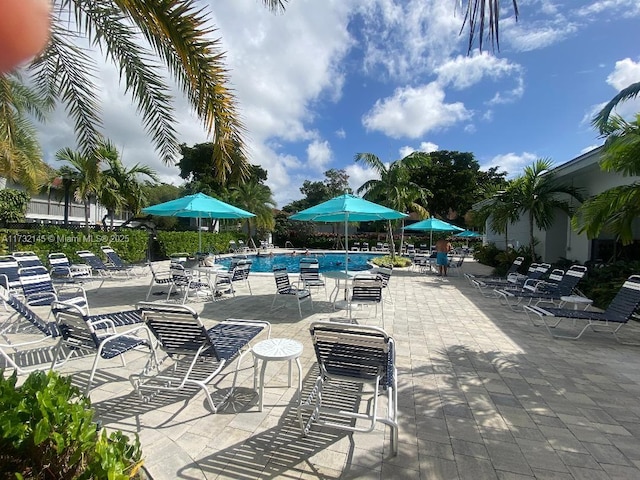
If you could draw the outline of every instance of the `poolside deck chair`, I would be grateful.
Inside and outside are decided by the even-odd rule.
[[[250,351],[251,341],[265,331],[270,338],[271,325],[266,321],[254,320],[228,319],[208,329],[204,325],[196,312],[187,306],[149,303],[140,303],[138,307],[142,313],[145,324],[157,340],[157,345],[141,373],[130,376],[131,384],[143,399],[146,391],[151,395],[160,391],[179,391],[194,385],[198,387],[204,392],[211,410],[215,413],[226,400],[233,394],[242,357]],[[237,362],[234,371],[232,386],[222,400],[215,404],[208,385],[220,375],[224,368],[237,357]],[[163,352],[173,365],[165,371],[161,371],[157,352]]]
[[[195,277],[190,270],[186,269],[183,264],[173,263],[170,266],[171,281],[167,295],[168,301],[174,289],[182,293],[181,303],[183,304],[192,296],[199,298],[207,297],[214,298],[214,289],[208,280],[201,280]]]
[[[453,255],[449,257],[448,270],[449,272],[458,276],[462,276],[462,270],[464,262],[466,257],[463,253],[459,255]]]
[[[465,277],[472,283],[472,279],[490,282],[506,282],[510,278],[514,281],[520,276],[527,276],[518,272],[518,271],[524,262],[524,257],[518,255],[514,260],[506,273],[504,277],[498,277],[490,275],[465,274]]]
[[[540,280],[546,275],[552,266],[547,263],[532,263],[529,267],[526,276],[517,274],[507,277],[506,283],[500,279],[496,280],[492,278],[486,279],[469,278],[472,285],[478,289],[483,296],[496,296],[494,289],[511,289],[520,290],[527,282]]]
[[[152,263],[150,261],[148,265],[151,273],[151,280],[149,285],[149,289],[146,296],[145,300],[148,300],[155,286],[162,286],[167,287],[173,282],[173,278],[171,274],[170,269],[162,273],[156,271]],[[161,294],[164,292],[157,292],[157,294]]]
[[[527,305],[523,308],[534,325],[539,326],[534,320],[534,315],[541,319],[548,332],[553,338],[578,339],[589,329],[598,332],[602,329],[612,334],[619,343],[623,343],[617,334],[623,326],[627,324],[640,304],[640,275],[631,275],[624,283],[610,304],[603,312],[586,310],[578,310],[566,308],[551,308]],[[583,321],[587,324],[574,336],[557,334],[554,329],[564,320]]]
[[[101,246],[101,250],[107,259],[107,266],[111,266],[120,269],[124,270],[129,271],[131,275],[138,276],[144,274],[144,268],[148,265],[136,265],[130,264],[125,262],[112,247],[108,246]]]
[[[101,359],[107,360],[120,357],[123,367],[125,364],[124,353],[143,346],[153,350],[152,337],[146,325],[139,323],[124,331],[115,330],[117,325],[110,315],[88,316],[79,307],[60,302],[54,302],[52,308],[60,334],[58,343],[54,349],[52,369],[66,349],[65,362],[75,350],[94,352],[94,359],[84,395],[89,396],[94,377]],[[128,312],[131,316],[142,319],[138,311]]]
[[[100,258],[91,251],[83,250],[75,253],[93,269],[91,270],[104,279],[111,278],[118,275],[130,278],[130,269],[105,264]]]
[[[523,302],[529,305],[543,303],[550,303],[554,304],[561,301],[561,297],[572,295],[581,279],[586,275],[587,268],[581,265],[574,265],[565,272],[557,269],[553,270],[547,279],[543,281],[536,281],[529,284],[525,284],[521,291],[504,289],[496,289],[495,292],[502,303],[508,306],[515,311],[522,310],[524,306]]]
[[[367,242],[362,242],[360,251],[366,252],[370,251],[369,247],[369,243]]]
[[[382,300],[382,294],[383,284],[382,279],[368,274],[365,275],[356,275],[353,280],[351,292],[348,302],[349,318],[352,319],[353,305],[375,305],[376,311],[375,315],[377,316],[378,305],[381,305],[382,319],[384,322],[384,306]]]
[[[20,268],[18,272],[22,289],[26,304],[30,306],[48,306],[55,302],[61,301],[73,304],[83,309],[88,313],[88,304],[86,293],[81,285],[60,285],[57,289],[54,287],[52,279],[47,269],[43,266],[36,266],[34,267]]]
[[[276,292],[272,301],[271,310],[273,310],[279,296],[286,297],[292,297],[296,299],[298,307],[300,318],[302,318],[301,304],[309,300],[312,311],[313,309],[313,302],[311,296],[311,292],[307,289],[299,289],[290,283],[287,269],[284,267],[274,267],[273,272],[276,285]]]
[[[299,269],[300,269],[299,279],[302,284],[303,289],[311,290],[311,288],[316,288],[318,289],[323,288],[325,291],[325,296],[327,295],[326,282],[321,277],[319,271],[319,263],[317,259],[310,259],[316,261],[309,261],[303,262],[301,258]]]
[[[56,252],[48,254],[48,260],[50,267],[49,272],[53,281],[60,283],[81,283],[92,281],[91,266],[84,264],[72,264],[66,255],[61,252]]]
[[[9,293],[4,287],[0,287],[0,295],[3,301],[10,309],[10,315],[0,325],[0,360],[4,363],[0,367],[7,370],[15,370],[19,375],[44,368],[50,368],[50,357],[41,351],[38,346],[44,342],[49,342],[48,351],[54,346],[54,341],[59,335],[59,331],[55,322],[44,319],[16,296]],[[30,330],[34,330],[36,335],[30,336],[24,335]]]
[[[397,372],[395,362],[395,342],[384,330],[375,327],[329,322],[312,322],[310,331],[320,372],[308,397],[298,408],[298,418],[303,435],[309,435],[313,423],[352,432],[373,432],[378,421],[391,427],[391,455],[397,455],[398,437]],[[386,393],[385,411],[380,413],[378,398],[382,393]],[[364,412],[359,407],[365,396],[368,400]],[[303,414],[306,410],[311,412],[307,422],[303,422]]]
[[[242,260],[237,263],[233,269],[225,273],[220,273],[216,275],[215,290],[218,292],[226,290],[230,291],[235,298],[235,291],[234,284],[243,284],[248,288],[250,295],[252,295],[251,284],[250,286],[249,278],[252,262],[248,260]]]
[[[5,255],[0,257],[0,286],[4,287],[11,294],[22,295],[22,289],[18,272],[20,267],[16,259],[13,256]]]
[[[38,255],[31,251],[18,251],[10,253],[18,262],[19,268],[33,267],[37,266],[44,267],[42,260],[38,256]]]
[[[360,251],[360,242],[353,242],[351,245],[351,251]]]
[[[390,302],[390,303],[394,304],[393,300],[392,293],[390,285],[391,279],[393,272],[393,268],[383,267],[377,267],[370,272],[382,281],[383,295],[385,291]]]

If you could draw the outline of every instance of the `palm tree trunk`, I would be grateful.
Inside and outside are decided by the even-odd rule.
[[[399,254],[402,255],[403,250],[404,236],[404,219],[402,219],[401,239],[400,244]]]
[[[89,200],[85,198],[84,202],[84,206],[85,226],[85,231],[88,236],[89,233],[89,225],[90,207]]]
[[[529,211],[529,220],[530,248],[532,257],[532,261],[536,262],[537,258],[535,251],[535,244],[533,230],[534,221],[533,220],[533,213]]]

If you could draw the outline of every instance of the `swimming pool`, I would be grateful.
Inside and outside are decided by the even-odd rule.
[[[312,253],[308,255],[276,254],[270,255],[261,253],[260,256],[253,255],[249,255],[248,259],[252,261],[251,272],[271,272],[274,266],[285,266],[289,272],[298,273],[300,260],[302,258],[310,257],[319,259],[319,272],[340,270],[344,270],[345,257],[344,253],[322,253],[316,254]],[[361,271],[371,268],[366,262],[381,254],[349,252],[349,271]],[[231,257],[217,261],[228,267],[231,262]]]

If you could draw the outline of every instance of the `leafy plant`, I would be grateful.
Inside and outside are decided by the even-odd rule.
[[[73,478],[78,479],[105,478],[120,480],[140,477],[140,468],[142,464],[140,445],[137,436],[132,442],[119,431],[107,434],[105,430],[99,431],[94,420],[89,399],[81,395],[79,389],[73,386],[69,378],[61,377],[55,372],[32,372],[22,386],[16,387],[17,373],[5,378],[4,372],[0,372],[0,472],[11,472],[19,479]]]
[[[161,231],[157,233],[157,238],[160,248],[160,255],[167,259],[172,253],[181,252],[186,252],[193,253],[198,251],[199,245],[199,238],[198,232],[174,232]],[[244,238],[244,235],[233,232],[224,232],[216,233],[202,232],[202,242],[203,250],[208,250],[226,253],[229,249],[229,241]]]
[[[18,222],[23,220],[29,203],[30,197],[26,192],[13,189],[4,189],[0,191],[0,223],[4,224]]]
[[[405,257],[396,256],[392,258],[392,255],[385,255],[383,256],[379,256],[372,259],[371,262],[378,266],[385,267],[390,267],[388,266],[397,267],[409,267],[412,263],[410,259]]]

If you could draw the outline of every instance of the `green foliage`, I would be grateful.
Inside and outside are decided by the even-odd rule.
[[[13,189],[4,189],[0,191],[0,223],[4,224],[18,222],[23,220],[30,200],[30,196],[26,192]]]
[[[294,201],[283,207],[284,212],[294,213],[316,205],[342,194],[352,192],[348,182],[349,176],[344,169],[331,169],[324,172],[325,178],[323,181],[313,181],[305,180],[300,190],[304,198]]]
[[[394,267],[398,267],[402,268],[410,266],[412,263],[410,259],[405,257],[395,256],[394,255],[393,259],[391,255],[385,255],[383,256],[379,256],[372,259],[371,262],[378,266],[387,267],[391,266]]]
[[[99,258],[103,256],[100,246],[109,245],[128,263],[137,263],[145,260],[148,246],[148,233],[143,230],[124,229],[112,232],[92,231],[88,234],[83,231],[67,229],[56,226],[48,226],[32,230],[5,230],[0,232],[0,247],[8,242],[14,242],[16,250],[29,251],[34,251],[46,266],[49,253],[57,252],[64,253],[71,261],[79,262],[76,251],[87,250],[94,252]]]
[[[637,274],[640,270],[640,261],[619,261],[614,263],[604,265],[600,264],[593,265],[589,265],[588,272],[585,278],[580,282],[579,287],[582,292],[589,298],[593,299],[594,305],[600,308],[606,308],[617,293],[624,282],[630,275]]]
[[[186,232],[169,232],[163,231],[157,233],[157,239],[160,249],[160,255],[164,258],[169,258],[170,255],[177,252],[185,252],[194,253],[198,251],[199,243],[198,232],[184,231]],[[202,242],[203,250],[208,251],[226,253],[229,249],[229,241],[244,238],[244,234],[233,232],[222,232],[218,233],[202,232]]]
[[[0,472],[13,472],[17,478],[31,479],[62,478],[86,479],[99,478],[118,480],[140,477],[134,473],[141,466],[141,451],[137,435],[132,443],[120,432],[114,432],[109,435],[104,430],[98,434],[89,399],[81,395],[79,390],[71,384],[71,380],[60,376],[55,372],[33,372],[20,387],[16,387],[17,374],[5,378],[4,371],[0,374]]]
[[[428,204],[428,208],[431,215],[446,218],[453,212],[461,216],[471,209],[472,205],[483,197],[483,192],[492,188],[497,190],[505,185],[506,172],[499,172],[495,167],[486,172],[480,171],[480,165],[475,159],[472,153],[442,150],[428,153],[418,152],[425,159],[422,163],[411,168],[411,178],[413,182],[431,192]]]

